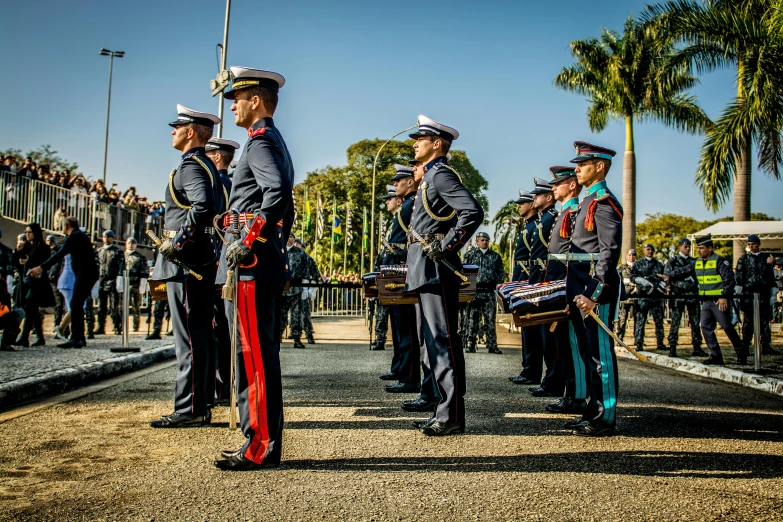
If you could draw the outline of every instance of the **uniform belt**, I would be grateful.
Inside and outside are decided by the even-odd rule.
[[[529,261],[517,260],[516,263],[518,266],[523,267],[528,267],[530,266],[530,262]]]
[[[388,245],[389,247],[393,247],[397,249],[403,250],[407,248],[407,244],[405,243],[389,243]]]
[[[566,253],[564,254],[549,254],[548,257],[549,260],[555,260],[563,262],[567,262],[571,261],[578,262],[594,262],[598,261],[600,257],[600,253]]]
[[[222,226],[225,228],[232,227],[235,223],[237,217],[238,217],[240,225],[244,225],[254,222],[255,214],[251,212],[243,212],[238,214],[227,214],[223,216],[222,221]],[[283,223],[282,218],[277,224],[278,227],[282,227]]]
[[[166,238],[172,239],[176,237],[179,232],[180,231],[167,230],[163,230],[162,235]],[[204,233],[208,235],[212,235],[215,233],[215,229],[212,227],[208,227],[204,228]]]
[[[441,241],[445,238],[445,234],[439,233],[434,233],[432,234],[422,234],[423,240],[429,243],[434,240]],[[414,238],[411,238],[411,243],[419,243],[420,241]]]
[[[532,265],[537,265],[542,268],[546,268],[547,264],[545,260],[543,259],[535,259],[530,261],[531,266]]]

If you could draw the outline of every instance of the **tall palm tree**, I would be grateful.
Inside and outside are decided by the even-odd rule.
[[[694,96],[684,93],[699,81],[690,75],[688,62],[670,63],[666,57],[674,50],[672,45],[630,18],[625,21],[623,35],[604,28],[599,39],[576,40],[571,43],[571,51],[577,63],[563,68],[554,80],[556,86],[588,97],[590,104],[587,111],[587,120],[592,131],[601,132],[611,120],[623,120],[626,126],[626,141],[623,168],[623,252],[636,247],[636,207],[635,203],[636,177],[634,122],[654,120],[692,134],[705,131],[712,123],[698,106]]]
[[[494,240],[499,247],[502,255],[507,256],[510,262],[513,256],[513,251],[517,237],[519,228],[520,218],[518,212],[518,206],[513,200],[507,202],[495,215],[490,222],[495,225]]]
[[[700,72],[733,66],[737,76],[737,96],[726,107],[713,128],[709,130],[702,148],[696,179],[708,208],[715,212],[733,195],[735,221],[748,221],[751,217],[751,155],[755,144],[759,159],[759,168],[770,177],[779,181],[783,164],[783,143],[780,138],[783,127],[783,39],[781,9],[783,3],[779,0],[711,0],[700,2],[689,0],[676,0],[650,7],[643,13],[642,20],[654,30],[685,45],[672,58],[672,63],[690,63]],[[735,260],[744,253],[744,243],[736,240],[733,248]]]

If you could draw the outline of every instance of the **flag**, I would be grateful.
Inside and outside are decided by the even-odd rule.
[[[310,234],[312,223],[311,206],[308,195],[308,189],[306,185],[304,188],[304,212],[305,216],[304,221],[304,227],[308,234]]]
[[[383,214],[379,214],[379,223],[378,238],[379,250],[381,249],[380,246],[382,246],[382,240],[385,236],[384,230],[385,226]]]
[[[347,207],[346,224],[346,246],[351,246],[353,237],[352,230],[352,216],[350,202]]]
[[[369,227],[369,223],[367,217],[367,211],[366,206],[363,210],[363,250],[369,250],[369,238],[370,234]]]
[[[341,221],[337,215],[337,204],[335,198],[333,208],[333,225],[332,227],[333,241],[339,241],[343,234]]]
[[[322,240],[324,233],[324,215],[322,199],[320,193],[318,193],[317,204],[317,213],[318,211],[317,220],[317,238]]]

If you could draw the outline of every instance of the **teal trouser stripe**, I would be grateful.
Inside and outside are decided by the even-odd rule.
[[[577,338],[571,321],[568,322],[570,343],[572,354],[575,377],[575,399],[586,399],[587,395],[586,388],[586,382],[584,361],[581,359]]]
[[[601,376],[603,388],[603,402],[604,410],[602,416],[602,420],[610,424],[614,424],[615,420],[616,406],[617,399],[616,394],[616,385],[614,379],[614,366],[612,356],[612,347],[610,343],[611,338],[604,330],[599,327],[598,333],[600,364],[601,362]],[[611,327],[611,323],[609,319],[609,304],[598,305],[598,316],[607,326]]]

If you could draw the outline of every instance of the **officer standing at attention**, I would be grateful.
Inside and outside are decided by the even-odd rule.
[[[114,334],[122,334],[121,307],[120,298],[117,289],[117,279],[123,272],[124,268],[122,251],[114,244],[115,236],[113,230],[105,230],[102,236],[103,246],[98,252],[99,264],[99,297],[98,328],[94,333],[100,335],[105,334],[105,326],[106,316],[110,314],[114,327]]]
[[[171,313],[178,370],[176,379],[174,412],[150,423],[153,428],[170,428],[210,424],[212,414],[207,406],[212,404],[214,396],[214,375],[209,375],[213,331],[212,329],[216,258],[212,219],[215,214],[215,202],[221,196],[222,189],[215,166],[205,154],[205,146],[212,134],[214,124],[221,122],[216,116],[177,105],[177,120],[171,123],[173,147],[182,153],[181,162],[169,175],[165,197],[164,236],[153,271],[152,280],[166,283],[168,302]],[[199,280],[173,261],[178,261],[203,277]]]
[[[635,317],[637,286],[633,281],[631,273],[638,257],[636,249],[630,249],[626,255],[626,261],[619,266],[618,270],[624,286],[626,294],[626,299],[620,303],[620,310],[616,333],[620,339],[624,339],[628,317]]]
[[[710,234],[696,238],[699,256],[694,267],[699,287],[699,296],[712,296],[713,300],[702,301],[700,319],[700,324],[705,342],[710,352],[709,358],[701,362],[708,365],[723,365],[724,361],[715,331],[716,324],[720,324],[731,343],[737,356],[737,363],[741,365],[747,364],[747,353],[739,336],[732,322],[731,312],[729,301],[734,295],[735,278],[734,273],[728,260],[714,253],[714,246]]]
[[[311,316],[312,312],[312,301],[311,299],[314,295],[315,288],[308,288],[303,290],[302,297],[302,328],[306,337],[307,344],[315,344],[314,335],[314,330]],[[302,240],[296,237],[294,245],[298,248],[302,250],[306,259],[305,282],[312,283],[318,283],[322,277],[313,258],[306,253],[306,243]]]
[[[232,242],[223,251],[218,272],[218,283],[226,283],[228,270],[237,271],[236,283],[237,303],[227,302],[227,317],[233,316],[233,305],[237,307],[241,336],[236,343],[242,353],[237,353],[238,403],[241,428],[247,440],[238,450],[225,450],[214,464],[219,469],[236,471],[279,466],[282,450],[283,411],[280,354],[280,308],[283,287],[289,276],[285,243],[293,223],[294,213],[293,195],[294,177],[293,163],[284,140],[272,119],[278,104],[279,90],[286,80],[278,73],[241,67],[230,67],[233,81],[224,98],[233,100],[231,108],[237,126],[247,129],[248,139],[233,176],[228,208],[238,210],[239,223],[234,223],[233,215],[223,226],[237,226],[240,234],[226,233],[226,239]]]
[[[486,328],[486,346],[490,354],[503,354],[498,347],[495,321],[497,308],[494,289],[505,280],[506,275],[502,259],[497,252],[489,248],[490,238],[486,232],[478,232],[476,236],[476,247],[464,255],[464,263],[478,266],[477,285],[477,292],[474,300],[469,303],[467,308],[468,324],[464,353],[475,353],[479,328],[479,323],[483,322]]]
[[[398,383],[386,386],[385,390],[390,393],[419,393],[421,388],[420,361],[420,348],[417,329],[415,305],[392,305],[390,309],[394,350],[390,373],[398,376]],[[404,264],[407,260],[407,240],[418,184],[415,180],[412,167],[405,165],[395,164],[396,173],[392,180],[397,198],[401,200],[401,205],[394,214],[386,246],[389,264]]]
[[[148,278],[149,272],[148,261],[146,257],[137,251],[137,242],[135,238],[129,237],[126,241],[125,258],[124,262],[128,270],[128,281],[125,281],[129,288],[129,301],[130,311],[133,316],[133,328],[136,333],[139,329],[140,321],[141,294],[140,290],[141,284],[141,280]]]
[[[707,355],[701,348],[702,337],[698,322],[700,315],[700,309],[698,300],[694,298],[682,298],[678,296],[698,296],[698,284],[694,267],[696,259],[690,256],[691,248],[690,241],[686,238],[681,238],[678,245],[680,251],[666,263],[662,277],[670,286],[671,294],[679,297],[671,300],[671,323],[668,337],[669,345],[669,357],[677,357],[678,333],[684,310],[687,310],[690,322],[693,352],[694,357]]]
[[[524,368],[532,375],[540,377],[543,364],[546,368],[541,385],[528,389],[533,397],[562,397],[564,389],[564,379],[563,372],[557,362],[557,347],[554,333],[550,331],[549,326],[540,325],[529,328],[534,332],[537,328],[538,332],[535,337],[537,342],[530,347],[523,345]],[[533,206],[537,213],[534,233],[531,239],[530,283],[535,284],[543,282],[545,275],[549,250],[549,246],[554,224],[559,214],[554,207],[556,201],[553,192],[553,187],[549,181],[536,177],[534,180],[535,186],[532,192],[534,196]]]
[[[459,270],[462,266],[457,252],[469,241],[484,219],[483,209],[462,182],[460,177],[447,163],[446,156],[452,143],[460,135],[456,130],[420,114],[418,120],[419,130],[411,135],[415,156],[424,166],[425,173],[414,203],[410,232],[419,234],[427,243],[426,247],[418,240],[411,239],[407,257],[408,269],[405,290],[418,292],[417,326],[428,353],[431,368],[440,399],[433,416],[418,427],[425,435],[440,436],[463,433],[465,429],[465,412],[464,408],[465,378],[464,356],[457,331],[460,279],[440,262],[446,261]]]
[[[512,275],[514,281],[528,281],[531,273],[531,263],[530,258],[532,237],[536,232],[536,219],[537,213],[533,205],[534,195],[530,192],[520,189],[519,198],[515,201],[518,206],[518,211],[522,221],[514,255],[514,266]],[[536,346],[541,346],[540,331],[537,327],[521,327],[522,353],[522,370],[518,376],[512,376],[508,378],[513,384],[530,385],[539,385],[541,381],[541,370],[540,365],[538,374],[530,371],[530,367],[526,362],[526,354],[536,350]],[[528,351],[524,348],[528,346]]]
[[[578,182],[574,168],[569,166],[554,166],[549,168],[553,176],[553,195],[561,204],[561,211],[553,226],[549,248],[549,256],[545,277],[546,282],[560,281],[566,279],[566,266],[561,256],[569,252],[574,221],[579,205],[578,197],[582,187]],[[565,392],[561,400],[546,407],[547,411],[559,413],[582,413],[586,407],[587,388],[585,363],[581,356],[578,344],[571,321],[557,321],[554,331],[557,364],[562,372]],[[551,325],[544,325],[544,330],[549,330]]]
[[[375,340],[370,349],[375,351],[380,350],[385,350],[385,347],[391,314],[391,307],[377,303],[375,311]],[[383,198],[385,201],[387,210],[391,215],[389,228],[386,235],[386,242],[388,243],[389,235],[391,234],[396,222],[393,218],[399,210],[402,204],[402,199],[396,195],[396,189],[392,186],[387,186],[387,193]],[[401,252],[395,253],[390,247],[384,246],[377,255],[374,270],[379,273],[381,265],[392,265],[401,263],[404,261],[400,258]],[[395,373],[392,372],[381,375],[381,380],[398,380],[399,376]]]
[[[216,404],[228,404],[230,393],[230,348],[231,344],[229,320],[225,313],[226,308],[225,301],[217,294],[214,299],[213,347],[211,353],[210,376],[213,368],[216,378]],[[234,158],[236,150],[240,147],[239,143],[232,140],[212,137],[207,143],[205,149],[207,157],[211,159],[216,166],[222,187],[219,198],[215,202],[215,214],[220,214],[228,210],[228,200],[231,189],[231,179],[228,170]],[[216,243],[218,248],[222,249],[222,243]]]
[[[296,236],[290,232],[287,247],[287,251],[288,265],[290,274],[291,286],[288,294],[283,297],[283,302],[287,304],[287,307],[290,313],[290,329],[291,337],[294,342],[294,348],[306,348],[300,341],[303,324],[302,311],[303,305],[302,294],[306,289],[299,286],[308,275],[308,268],[307,257],[303,250],[295,247]],[[284,314],[281,321],[281,329],[285,321]]]
[[[647,244],[644,248],[645,257],[635,263],[631,272],[632,281],[637,284],[637,290],[641,296],[663,297],[665,286],[662,277],[664,270],[663,265],[653,257],[655,250],[652,244]],[[634,323],[634,332],[636,349],[641,350],[644,346],[645,329],[648,311],[652,316],[654,324],[658,350],[667,350],[664,341],[664,329],[663,325],[664,299],[647,299],[640,297],[637,302]]]
[[[575,218],[566,279],[566,291],[574,333],[584,361],[589,364],[589,402],[582,416],[566,424],[576,435],[589,436],[613,435],[615,430],[618,374],[613,340],[588,313],[594,312],[608,328],[612,329],[621,282],[616,268],[619,262],[622,236],[622,207],[607,187],[606,179],[615,151],[579,141],[574,144],[578,156],[570,161],[576,164],[577,180],[587,190]]]
[[[754,234],[748,237],[747,244],[749,252],[741,256],[737,262],[735,276],[737,289],[739,294],[750,297],[755,293],[759,293],[759,302],[761,334],[760,339],[762,354],[772,355],[779,353],[771,347],[771,333],[770,322],[772,318],[772,307],[770,297],[771,289],[775,287],[774,266],[774,257],[770,254],[761,254],[760,249],[760,238]],[[754,329],[753,299],[747,298],[740,301],[743,318],[742,327],[742,339],[744,346],[744,352],[748,353]]]

